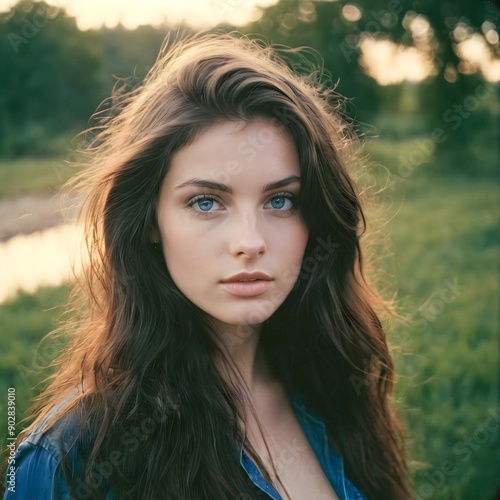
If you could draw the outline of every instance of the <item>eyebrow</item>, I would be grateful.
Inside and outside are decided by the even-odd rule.
[[[188,186],[194,186],[208,188],[232,194],[232,189],[227,185],[211,181],[198,178],[193,178],[179,185],[174,189],[179,189]],[[300,176],[293,175],[284,179],[269,183],[265,185],[262,191],[264,193],[274,189],[283,187],[293,183],[301,182]]]

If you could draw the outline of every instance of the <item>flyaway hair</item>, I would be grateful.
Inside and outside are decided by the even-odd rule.
[[[205,313],[190,302],[175,285],[167,269],[162,251],[150,236],[158,229],[156,211],[159,189],[173,155],[213,123],[263,118],[286,132],[298,151],[302,182],[300,211],[310,233],[302,271],[289,297],[265,323],[260,337],[274,373],[283,383],[289,396],[298,395],[326,424],[329,439],[343,457],[347,475],[368,498],[399,500],[410,498],[402,430],[392,409],[394,369],[382,324],[375,312],[384,302],[365,279],[360,241],[366,227],[361,198],[349,172],[349,142],[351,133],[332,91],[294,74],[271,47],[236,35],[204,34],[167,46],[144,81],[109,111],[87,150],[88,166],[71,182],[86,197],[79,218],[85,232],[86,262],[71,297],[72,317],[60,330],[71,339],[56,364],[57,370],[33,411],[35,422],[20,436],[20,440],[51,411],[51,426],[66,420],[66,428],[71,430],[71,450],[81,450],[86,464],[85,470],[73,471],[71,452],[66,459],[66,475],[75,493],[90,492],[92,498],[104,497],[105,489],[112,486],[118,498],[214,499],[257,498],[256,489],[240,465],[242,406],[246,396],[237,376],[223,377],[219,365],[235,371],[213,337]],[[253,457],[266,477],[272,477],[257,456]]]

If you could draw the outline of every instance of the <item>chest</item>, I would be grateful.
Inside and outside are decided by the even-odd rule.
[[[287,404],[279,413],[279,420],[265,415],[261,420],[261,427],[260,431],[254,427],[248,429],[255,449],[271,477],[273,484],[284,500],[298,500],[306,498],[313,498],[317,500],[338,500],[337,496],[325,474],[298,421],[291,407]]]

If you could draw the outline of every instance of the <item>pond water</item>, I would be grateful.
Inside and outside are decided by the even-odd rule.
[[[48,229],[26,235],[18,235],[0,244],[0,302],[4,302],[15,295],[18,289],[31,293],[41,286],[57,286],[73,278],[73,267],[76,272],[80,269],[78,256],[82,239],[80,230],[74,224],[65,224]]]

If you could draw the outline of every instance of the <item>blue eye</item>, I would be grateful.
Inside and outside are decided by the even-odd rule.
[[[290,215],[296,211],[297,205],[297,200],[296,196],[291,193],[286,192],[282,193],[278,193],[271,198],[270,202],[272,209],[276,210],[277,214],[281,216]]]
[[[213,207],[214,203],[217,203],[215,197],[208,195],[199,195],[194,198],[188,202],[188,206],[196,212],[200,213],[210,213],[210,211]],[[198,204],[199,210],[192,207]]]
[[[274,194],[266,204],[266,208],[270,205],[270,209],[278,216],[283,217],[291,215],[296,211],[298,203],[297,197],[293,194],[288,192]],[[187,204],[188,208],[193,211],[196,215],[205,216],[211,215],[221,210],[221,208],[214,207],[214,205],[220,204],[216,196],[208,194],[201,194],[191,199]]]
[[[274,197],[271,201],[272,205],[273,203],[273,208],[278,209],[282,209],[284,206],[286,202],[287,198],[283,196],[278,196],[280,197]],[[277,203],[276,201],[277,199]]]
[[[199,207],[202,211],[208,211],[212,208],[214,201],[210,199],[206,200],[199,201],[197,202]]]

